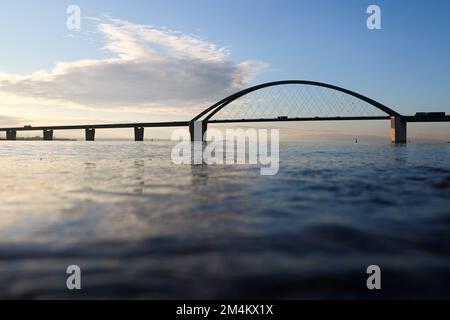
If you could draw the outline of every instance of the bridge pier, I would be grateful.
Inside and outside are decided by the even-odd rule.
[[[17,131],[15,130],[7,130],[6,133],[6,139],[9,140],[16,140],[17,138]]]
[[[142,127],[135,127],[134,129],[135,137],[135,141],[144,141],[144,128]]]
[[[189,130],[192,143],[193,142],[204,142],[206,139],[207,128],[208,122],[206,121],[191,121],[189,124]]]
[[[86,128],[85,131],[86,141],[95,141],[95,129],[93,128]]]
[[[407,122],[403,117],[399,116],[394,116],[392,117],[391,118],[391,141],[396,144],[399,143],[407,143]]]
[[[51,130],[45,129],[47,130],[43,130],[43,140],[45,141],[49,141],[53,140],[53,130]]]

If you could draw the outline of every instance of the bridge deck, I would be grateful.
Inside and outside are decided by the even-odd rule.
[[[0,132],[13,131],[31,131],[54,130],[73,130],[96,129],[107,129],[130,128],[151,128],[174,127],[185,127],[189,126],[189,121],[180,121],[176,122],[162,122],[140,123],[129,123],[107,124],[68,125],[54,126],[33,126],[0,128]],[[320,117],[298,118],[286,118],[256,119],[241,119],[219,120],[209,120],[208,123],[213,124],[240,123],[273,122],[285,122],[308,121],[342,121],[375,120],[390,120],[391,116],[375,116],[371,117]],[[403,119],[407,122],[450,122],[450,116],[441,116],[437,117],[433,116],[404,116]]]
[[[0,128],[0,132],[13,130],[14,131],[30,131],[53,130],[73,130],[96,129],[134,128],[139,127],[144,128],[151,127],[155,128],[160,127],[178,127],[189,126],[189,121],[181,121],[177,122],[164,122],[142,123],[128,123],[114,124],[72,125],[50,126],[13,127],[5,128]],[[213,124],[226,123],[240,123],[247,122],[251,123],[258,122],[282,122],[305,121],[328,121],[351,120],[389,120],[390,116],[383,116],[379,117],[333,117],[295,118],[281,119],[277,118],[267,119],[246,119],[224,120],[210,120],[207,122]]]
[[[179,122],[164,122],[142,123],[132,123],[110,124],[104,124],[82,125],[72,125],[52,126],[18,127],[4,128],[0,128],[0,131],[8,131],[12,130],[19,131],[29,131],[52,130],[73,130],[96,129],[106,129],[129,128],[134,128],[163,127],[180,127],[189,125],[189,121],[181,121]]]
[[[209,120],[208,122],[209,124],[232,123],[243,123],[247,122],[251,123],[258,122],[284,122],[307,121],[342,121],[365,120],[388,120],[391,118],[388,116],[374,116],[370,117],[319,117],[297,118],[293,118],[281,119],[277,118],[259,119],[245,119],[223,120]]]

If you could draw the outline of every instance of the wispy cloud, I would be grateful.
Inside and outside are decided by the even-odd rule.
[[[256,61],[245,61],[238,63],[232,63],[228,49],[194,36],[108,17],[102,17],[96,21],[97,30],[105,36],[106,44],[104,48],[113,54],[112,58],[96,60],[83,60],[68,62],[58,62],[51,71],[38,71],[29,75],[0,74],[0,92],[37,103],[48,103],[111,110],[155,110],[169,113],[192,107],[201,107],[245,86],[260,72],[266,67],[265,63]]]

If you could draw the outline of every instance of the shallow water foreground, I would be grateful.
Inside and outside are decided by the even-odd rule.
[[[278,176],[261,176],[257,166],[179,166],[171,163],[170,154],[173,144],[168,142],[11,142],[1,141],[0,149],[0,298],[290,298],[450,298],[450,144],[392,146],[388,144],[367,145],[363,144],[285,144],[280,147],[280,170]],[[366,289],[366,268],[374,263],[382,269],[382,291],[374,292]],[[82,291],[67,291],[65,270],[70,265],[79,265],[82,270]]]

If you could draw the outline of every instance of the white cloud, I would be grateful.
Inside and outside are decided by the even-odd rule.
[[[106,37],[106,44],[104,48],[114,54],[113,58],[98,60],[84,60],[68,62],[57,62],[52,71],[40,71],[27,75],[0,74],[0,89],[2,93],[40,103],[54,103],[69,106],[76,106],[112,110],[165,110],[169,113],[195,107],[205,107],[204,103],[213,103],[227,95],[246,86],[254,76],[265,68],[265,63],[254,61],[246,61],[236,64],[231,61],[229,50],[193,36],[111,18],[102,18],[97,21],[97,30]]]

